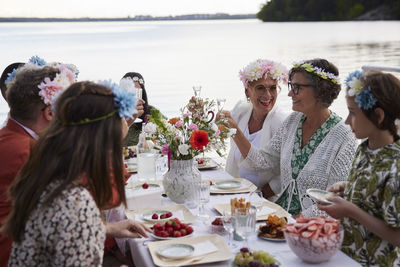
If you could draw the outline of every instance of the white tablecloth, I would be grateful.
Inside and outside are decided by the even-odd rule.
[[[281,262],[283,266],[317,266],[303,262],[291,251],[286,242],[280,243],[260,240],[255,234],[249,238],[249,248],[257,250],[263,250],[268,252]],[[152,259],[146,244],[151,238],[148,239],[142,238],[140,239],[117,239],[117,242],[121,250],[125,249],[126,242],[129,243],[133,260],[137,267],[151,267],[155,266]],[[351,267],[352,266],[360,266],[359,264],[340,251],[339,251],[327,262],[318,264],[318,266],[332,267],[341,266]],[[211,195],[210,201],[206,207],[206,211],[210,216],[220,215],[212,208],[214,204],[222,203],[229,203],[229,201],[234,195]],[[215,169],[217,170],[205,170],[201,171],[202,179],[220,179],[233,178],[228,174],[221,170]],[[210,234],[208,226],[198,219],[193,225],[194,230],[194,235],[201,235]],[[122,208],[113,210],[107,217],[108,222],[109,221],[121,220],[125,218],[124,212]],[[193,266],[202,266],[206,267],[215,266],[231,266],[232,260],[222,262],[198,265],[190,265]],[[167,198],[163,198],[162,205],[165,206],[173,205],[176,204]],[[243,245],[241,241],[231,241],[237,244],[237,248],[231,253],[235,254],[239,248]],[[228,234],[222,237],[228,242]],[[197,210],[191,210],[193,214],[197,214]],[[130,179],[135,179],[136,175],[132,175]],[[238,194],[234,197],[239,197],[243,195]]]

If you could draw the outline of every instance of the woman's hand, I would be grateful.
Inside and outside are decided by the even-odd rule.
[[[145,101],[141,99],[139,99],[135,108],[136,108],[137,112],[133,117],[133,119],[129,119],[127,122],[129,127],[133,124],[136,119],[144,114],[144,108],[143,103],[144,105]]]
[[[338,219],[345,217],[349,217],[349,216],[355,208],[357,208],[354,204],[340,197],[330,197],[326,199],[334,203],[332,204],[325,205],[321,204],[318,204],[318,208],[321,210],[325,211],[327,213],[332,217]]]
[[[151,229],[150,229],[142,223],[141,222],[133,221],[129,219],[125,220],[113,223],[110,223],[106,225],[106,232],[107,236],[109,236],[119,238],[135,238],[148,237],[147,232],[151,233]]]
[[[232,117],[229,111],[223,110],[221,112],[217,113],[216,118],[216,122],[217,122],[222,119],[225,119],[227,121],[228,125],[225,125],[229,128],[239,129],[238,128],[238,126],[236,122]]]
[[[343,197],[345,187],[347,183],[346,181],[341,181],[334,184],[327,189],[327,191],[334,193],[342,197]]]

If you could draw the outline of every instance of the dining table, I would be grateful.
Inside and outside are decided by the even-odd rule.
[[[280,262],[281,266],[291,266],[295,267],[308,266],[318,266],[329,267],[344,266],[349,267],[361,265],[339,250],[330,260],[322,263],[312,264],[304,262],[292,252],[287,242],[277,242],[260,239],[255,232],[248,239],[249,248],[252,250],[262,250],[267,252]],[[116,238],[117,245],[121,251],[130,250],[134,263],[136,267],[151,267],[156,266],[149,250],[149,243],[160,241],[151,237],[145,238],[141,238]],[[214,209],[215,205],[230,203],[230,199],[235,197],[238,198],[243,197],[248,199],[249,193],[241,193],[237,194],[210,194],[210,200],[205,206],[205,211],[209,218],[213,218],[219,215],[218,211]],[[238,253],[240,248],[245,246],[243,241],[237,241],[231,238],[229,239],[233,245],[229,249],[231,250],[232,256],[227,260],[202,264],[187,264],[191,266],[217,267],[228,266],[235,266],[233,263],[235,254]],[[210,224],[211,220],[205,220],[196,216],[198,214],[198,207],[189,211],[197,217],[195,221],[191,224],[194,230],[193,237],[206,235],[210,235]],[[212,169],[201,170],[201,179],[214,181],[234,178],[219,166]],[[122,204],[120,207],[109,210],[105,213],[107,222],[114,222],[126,219],[126,212],[125,208]],[[164,195],[161,199],[161,206],[160,208],[177,204]],[[136,172],[132,174],[128,182],[134,182],[137,178]],[[228,245],[229,234],[224,234],[221,236]],[[162,175],[158,175],[157,179],[160,184],[162,179]],[[266,222],[257,222],[257,230],[259,224],[263,224]]]

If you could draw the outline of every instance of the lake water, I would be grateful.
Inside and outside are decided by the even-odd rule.
[[[9,63],[18,61],[25,62],[33,55],[38,55],[48,61],[60,61],[77,65],[80,71],[79,80],[87,80],[112,79],[118,82],[124,73],[131,71],[140,72],[144,76],[150,103],[158,108],[167,116],[179,115],[179,110],[193,94],[192,85],[202,85],[202,96],[212,98],[227,98],[225,108],[230,109],[240,99],[244,99],[244,89],[238,78],[238,71],[248,63],[258,58],[264,58],[279,61],[290,67],[294,61],[319,57],[326,58],[338,66],[343,80],[349,72],[366,65],[400,66],[400,21],[358,22],[307,22],[263,23],[257,20],[223,20],[218,21],[122,22],[36,23],[0,23],[0,68],[1,72]],[[343,91],[331,108],[344,118],[347,114]],[[279,104],[291,111],[291,101],[287,94],[286,84],[279,95]],[[8,106],[2,97],[0,103],[0,123],[6,118]]]

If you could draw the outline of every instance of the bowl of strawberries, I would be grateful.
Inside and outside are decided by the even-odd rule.
[[[156,223],[152,226],[153,230],[152,236],[157,239],[172,239],[191,236],[193,233],[193,227],[184,223],[180,222],[179,218],[175,218],[169,220],[164,223]]]
[[[343,228],[341,227],[340,222],[334,219],[323,217],[305,218],[300,215],[296,220],[297,223],[287,224],[284,230],[287,242],[292,251],[301,259],[306,262],[313,263],[319,263],[327,261],[338,251],[342,243],[344,234]]]
[[[223,216],[217,216],[211,221],[210,228],[210,232],[214,234],[225,234],[226,232],[223,224],[222,217]]]

